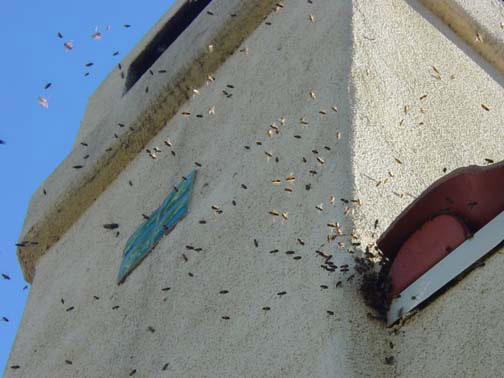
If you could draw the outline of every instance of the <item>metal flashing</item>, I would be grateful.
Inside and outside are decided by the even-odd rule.
[[[500,244],[504,239],[504,210],[496,217],[474,234],[472,238],[468,239],[404,290],[395,298],[391,302],[389,310],[387,314],[387,323],[389,327],[405,316],[458,276]]]

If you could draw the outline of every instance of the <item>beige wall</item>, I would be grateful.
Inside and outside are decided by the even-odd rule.
[[[6,377],[122,377],[137,369],[136,376],[217,377],[495,377],[502,370],[500,326],[501,253],[404,324],[396,334],[370,318],[358,290],[360,277],[347,281],[353,272],[331,274],[320,268],[322,261],[315,249],[333,253],[335,265],[352,264],[352,256],[335,244],[326,245],[327,223],[338,221],[346,234],[356,233],[363,246],[375,240],[374,220],[379,219],[381,232],[412,199],[404,192],[416,196],[446,169],[484,162],[484,157],[502,161],[503,109],[502,77],[442,23],[414,1],[388,0],[379,2],[318,0],[310,4],[303,0],[291,0],[277,13],[272,13],[242,45],[249,53],[236,51],[215,74],[216,81],[199,88],[200,94],[190,99],[147,146],[162,148],[155,161],[142,151],[38,262],[35,278],[20,329],[7,366],[20,364],[20,370],[6,370]],[[188,216],[156,248],[120,287],[114,283],[126,239],[144,221],[141,214],[153,211],[182,176],[194,168],[195,161],[201,163]],[[341,198],[362,200],[347,217]],[[274,187],[270,180],[295,174],[296,182]],[[101,226],[113,222],[120,224],[119,237]],[[288,221],[269,216],[270,209],[288,213]],[[272,121],[280,126],[280,133],[268,138],[267,132]],[[366,176],[383,181],[390,170],[395,175],[379,187]],[[174,144],[175,158],[162,142],[168,137]],[[188,244],[204,248],[200,253],[184,250]],[[293,249],[303,259],[295,260],[284,251]],[[383,363],[387,356],[395,356],[394,366]],[[440,71],[441,79],[432,78],[433,65]],[[224,212],[216,216],[210,205],[218,205]],[[234,94],[230,99],[222,95],[223,88]],[[481,108],[481,102],[491,107],[488,113]],[[269,158],[264,152],[271,152],[279,161]],[[294,189],[293,193],[284,192],[285,185]],[[217,293],[224,289],[231,291],[224,296]],[[215,116],[207,113],[215,105]],[[322,202],[324,211],[314,208]],[[341,239],[349,246],[348,235]],[[285,116],[285,126],[277,121]],[[192,112],[188,119],[181,112]],[[301,117],[310,123],[302,126]]]

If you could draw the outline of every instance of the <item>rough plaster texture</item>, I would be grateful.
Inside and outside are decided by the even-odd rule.
[[[490,62],[504,75],[504,4],[502,0],[486,0],[482,6],[481,1],[467,0],[419,0],[428,8],[438,16],[470,45],[474,49],[478,52]]]
[[[470,164],[483,164],[485,158],[502,160],[502,76],[425,8],[414,1],[390,0],[378,2],[321,0],[311,5],[301,0],[291,0],[265,20],[238,49],[215,73],[216,80],[199,88],[200,94],[183,103],[173,117],[137,144],[162,148],[155,161],[144,151],[123,165],[115,178],[40,259],[22,323],[7,366],[20,365],[19,370],[6,369],[6,377],[123,377],[136,370],[136,376],[215,377],[433,377],[461,376],[496,377],[502,370],[502,337],[496,329],[502,322],[500,301],[502,253],[496,255],[393,333],[371,318],[358,292],[359,278],[353,271],[329,273],[319,267],[324,260],[315,253],[316,248],[332,254],[335,265],[352,264],[352,256],[378,236],[411,199],[447,170]],[[189,214],[120,287],[115,280],[125,242],[143,220],[142,215],[155,209],[180,178],[201,162]],[[97,131],[115,127],[116,120],[83,134],[89,146],[114,137]],[[327,245],[328,223],[338,221],[346,235]],[[139,81],[129,103],[141,100],[148,76]],[[362,245],[352,247],[353,254],[336,246],[339,240],[350,246],[352,231]],[[118,237],[101,226],[113,222],[120,224]],[[288,219],[270,216],[271,211],[288,212]],[[279,134],[266,135],[273,121],[279,128]],[[342,203],[339,199],[361,199],[362,205]],[[185,249],[186,244],[204,249],[200,253]],[[383,364],[388,356],[395,356],[393,365]],[[224,212],[217,215],[210,206],[218,205]],[[174,143],[171,149],[162,143],[168,138]],[[287,175],[297,176],[294,182],[286,183]],[[282,179],[282,185],[272,185],[275,178]],[[207,113],[215,105],[215,115]],[[338,202],[330,204],[331,194]]]
[[[416,196],[447,171],[472,164],[483,165],[486,158],[498,161],[504,160],[504,150],[500,142],[504,136],[503,77],[486,61],[471,49],[440,20],[416,2],[392,1],[371,3],[362,1],[354,4],[354,41],[352,74],[355,91],[353,129],[353,170],[355,174],[355,196],[363,199],[363,205],[354,219],[356,230],[364,241],[370,239],[374,221],[378,218],[381,232],[386,228],[411,200],[409,194]],[[395,375],[402,377],[494,377],[502,375],[504,345],[501,331],[503,299],[498,293],[504,285],[499,273],[504,268],[501,252],[488,260],[487,266],[478,269],[407,322],[394,337]],[[483,109],[481,104],[487,105],[490,111]]]
[[[31,199],[20,241],[37,242],[18,249],[18,255],[26,281],[32,282],[38,258],[46,252],[96,199],[148,142],[153,137],[190,97],[193,89],[202,86],[208,78],[239,46],[242,41],[256,28],[271,11],[273,0],[246,1],[242,0],[214,0],[211,4],[214,15],[200,14],[193,23],[151,67],[156,73],[161,69],[167,69],[167,74],[143,75],[123,97],[124,84],[118,71],[113,72],[91,100],[91,108],[97,107],[97,114],[82,122],[84,131],[79,134],[75,147],[70,154],[37,191]],[[144,39],[134,50],[136,54],[144,48],[148,41]],[[121,69],[125,70],[134,57],[130,54]],[[111,104],[107,112],[101,110],[100,104]],[[214,45],[213,52],[209,52],[208,45]],[[83,166],[79,170],[74,166]],[[126,125],[120,128],[119,123]]]

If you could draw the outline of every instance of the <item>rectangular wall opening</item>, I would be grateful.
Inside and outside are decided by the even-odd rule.
[[[156,35],[143,51],[139,55],[128,68],[126,79],[125,89],[123,94],[126,94],[129,90],[154,63],[162,54],[183,32],[212,0],[187,0],[180,8],[168,21]]]

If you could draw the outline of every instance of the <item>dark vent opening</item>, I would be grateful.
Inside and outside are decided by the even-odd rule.
[[[169,20],[146,47],[133,62],[129,67],[127,74],[124,95],[154,63],[162,54],[183,32],[212,0],[188,0]]]

